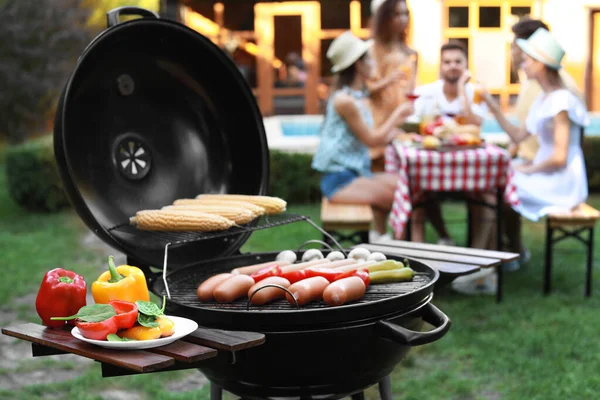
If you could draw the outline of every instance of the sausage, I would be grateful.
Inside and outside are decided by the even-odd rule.
[[[299,305],[303,305],[315,300],[321,299],[324,290],[329,285],[329,281],[325,278],[320,276],[316,276],[299,281],[291,285],[288,289],[294,296]],[[295,303],[292,297],[288,294],[286,294],[286,298],[293,306]]]
[[[323,299],[325,303],[331,306],[337,306],[342,305],[348,302],[357,300],[364,296],[366,290],[366,286],[362,279],[355,276],[341,279],[332,283],[326,287],[323,293]]]
[[[284,298],[286,293],[285,291],[275,287],[269,287],[261,290],[256,293],[251,299],[251,303],[257,305],[261,305],[279,299]],[[265,285],[274,284],[287,288],[290,286],[290,282],[286,279],[281,277],[275,276],[265,278],[265,279],[253,285],[248,291],[248,298],[258,289],[265,286]]]
[[[335,271],[343,272],[347,272],[353,270],[359,269],[366,268],[369,266],[377,264],[378,262],[371,261],[369,262],[365,262],[353,264],[350,264],[342,266],[335,268]]]
[[[307,262],[293,264],[281,267],[282,273],[301,270],[306,268],[320,264],[326,265],[326,264],[331,262],[331,261],[324,259],[317,259],[319,260],[315,260]]]
[[[221,273],[223,274],[218,274],[211,277],[206,280],[199,285],[197,289],[197,295],[200,301],[209,301],[213,300],[213,292],[216,287],[225,280],[234,275],[230,273]]]
[[[232,270],[231,271],[232,274],[239,274],[250,275],[264,268],[271,266],[273,267],[278,266],[282,267],[291,263],[288,261],[282,260],[280,261],[271,261],[263,263],[247,266],[239,267]]]
[[[330,269],[337,268],[344,266],[356,264],[358,263],[358,261],[354,259],[343,259],[345,260],[340,260],[322,263],[312,267],[326,268]]]
[[[240,274],[232,276],[220,283],[213,291],[213,296],[218,303],[225,303],[232,302],[241,297],[246,295],[251,286],[255,285],[254,279],[247,275]]]

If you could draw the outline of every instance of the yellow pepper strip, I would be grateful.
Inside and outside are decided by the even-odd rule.
[[[152,328],[139,325],[134,326],[134,327],[118,332],[118,336],[130,339],[140,340],[152,340],[157,339],[161,337],[161,331],[160,327],[156,327]]]
[[[159,317],[158,316],[157,321],[159,324],[159,328],[161,332],[161,337],[167,337],[173,335],[175,331],[175,325],[173,321],[166,317]]]
[[[122,265],[115,268],[114,259],[111,255],[108,262],[109,266],[109,270],[102,273],[96,281],[92,285],[91,290],[95,302],[99,304],[106,304],[113,300],[119,300],[133,302],[139,300],[146,301],[150,300],[149,292],[144,274],[142,270],[134,266]]]

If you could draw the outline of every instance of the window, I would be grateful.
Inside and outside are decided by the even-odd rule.
[[[448,26],[451,28],[465,28],[469,26],[469,7],[449,7],[448,12],[449,17],[449,21]]]
[[[479,28],[501,28],[501,7],[479,7]]]
[[[531,7],[511,7],[511,15],[518,16],[516,17],[522,18],[531,14]]]
[[[321,25],[322,29],[349,29],[350,11],[349,2],[346,0],[327,0],[327,5],[323,5],[321,8]],[[244,4],[244,1],[239,2]]]

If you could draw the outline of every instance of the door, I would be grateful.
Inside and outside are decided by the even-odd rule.
[[[317,88],[320,70],[321,36],[321,14],[320,3],[316,1],[292,2],[275,3],[256,3],[255,8],[255,37],[260,56],[257,60],[257,89],[256,93],[261,111],[264,115],[272,115],[275,109],[274,104],[274,99],[288,99],[304,97],[304,114],[317,114],[319,110]],[[278,74],[273,65],[273,61],[278,55],[275,51],[291,53],[296,51],[295,38],[278,37],[281,35],[293,35],[299,22],[300,30],[300,51],[305,74],[301,85],[280,87],[276,85]],[[281,29],[288,22],[290,30]]]

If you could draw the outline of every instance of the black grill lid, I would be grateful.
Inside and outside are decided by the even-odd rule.
[[[113,227],[121,225],[139,210],[159,208],[172,203],[175,199],[193,197],[201,193],[228,193],[265,194],[268,186],[268,148],[261,115],[251,90],[231,59],[207,38],[176,22],[154,18],[150,11],[129,7],[110,11],[108,20],[116,24],[119,14],[137,14],[147,17],[109,26],[84,51],[62,94],[57,111],[54,130],[55,154],[66,192],[79,216],[105,242],[143,263],[161,267],[164,255],[164,246],[148,246],[135,235]],[[169,251],[169,265],[174,268],[194,262],[235,253],[247,239],[249,232],[229,237],[205,240],[188,245],[173,246]]]

